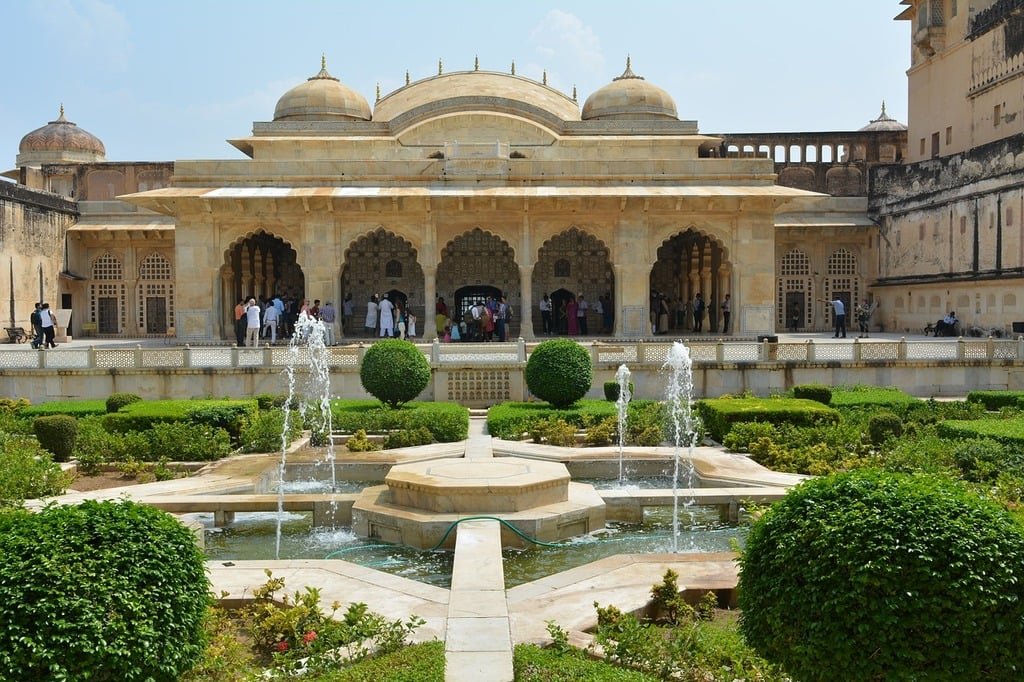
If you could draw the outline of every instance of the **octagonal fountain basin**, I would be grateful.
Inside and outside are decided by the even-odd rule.
[[[452,459],[417,462],[395,465],[385,477],[385,485],[366,488],[352,506],[352,528],[357,535],[386,542],[403,544],[421,549],[454,548],[455,534],[450,530],[462,517],[485,516],[502,520],[502,546],[523,547],[530,543],[520,535],[546,542],[553,542],[592,532],[605,526],[605,503],[591,485],[571,482],[566,466],[557,462],[507,457],[499,459]]]

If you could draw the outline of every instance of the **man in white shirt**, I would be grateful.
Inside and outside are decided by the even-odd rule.
[[[267,306],[264,312],[263,329],[263,336],[265,337],[269,334],[271,338],[271,343],[276,345],[276,333],[278,324],[280,317],[280,312],[276,306],[272,304]]]
[[[581,291],[578,298],[577,313],[577,318],[580,335],[584,336],[588,335],[587,318],[587,313],[590,308]]]
[[[386,337],[390,338],[394,336],[394,328],[395,320],[393,303],[389,299],[388,294],[384,294],[379,304],[379,311],[380,337]]]
[[[327,301],[324,306],[320,309],[320,319],[324,325],[325,330],[324,335],[324,341],[327,346],[335,346],[335,331],[336,311],[331,301]]]
[[[261,325],[261,309],[256,303],[255,299],[249,298],[245,311],[246,323],[246,345],[250,347],[257,347],[259,343],[259,332]]]

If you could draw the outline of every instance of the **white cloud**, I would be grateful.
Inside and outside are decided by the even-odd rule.
[[[545,60],[566,62],[566,71],[575,72],[582,68],[584,71],[602,73],[605,69],[605,58],[601,51],[600,40],[593,30],[573,14],[555,9],[548,12],[531,32],[531,42],[538,55]]]
[[[49,35],[45,42],[53,46],[60,46],[66,51],[83,59],[91,55],[98,63],[92,65],[109,70],[126,70],[132,49],[130,38],[131,27],[126,17],[112,5],[101,0],[35,0],[31,6],[33,12]]]

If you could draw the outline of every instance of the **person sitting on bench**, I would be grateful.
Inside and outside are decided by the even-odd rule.
[[[934,334],[936,336],[957,336],[957,331],[958,321],[955,314],[955,311],[951,311],[946,317],[936,323]]]

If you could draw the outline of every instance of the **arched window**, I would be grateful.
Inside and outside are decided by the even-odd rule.
[[[89,321],[97,325],[96,330],[102,334],[121,334],[125,325],[125,287],[122,262],[110,253],[105,252],[93,261],[91,269],[90,300]]]
[[[565,259],[558,259],[554,265],[554,277],[571,277],[571,266],[569,260]]]
[[[385,276],[389,278],[401,278],[403,270],[402,263],[397,260],[391,260],[386,263],[385,268]]]
[[[831,275],[853,275],[857,274],[857,270],[856,257],[848,249],[840,248],[831,254],[828,261],[828,273]]]
[[[123,267],[121,261],[108,252],[106,252],[94,260],[92,266],[92,279],[101,280],[123,280]]]
[[[137,312],[136,310],[138,328],[148,334],[166,334],[174,319],[174,291],[172,267],[170,261],[160,253],[152,253],[144,258],[139,268],[139,279],[136,292]]]

